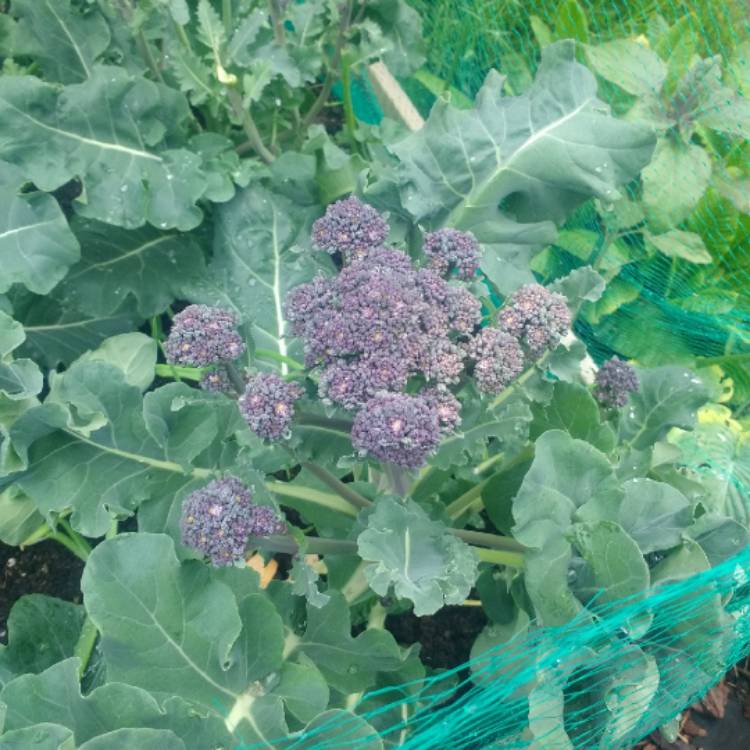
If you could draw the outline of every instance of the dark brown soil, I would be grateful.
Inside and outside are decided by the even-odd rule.
[[[79,603],[81,601],[80,580],[84,563],[55,541],[45,541],[22,550],[0,543],[0,641],[5,642],[7,638],[7,618],[14,603],[25,594],[40,593]]]
[[[387,616],[386,627],[394,636],[399,643],[407,645],[417,642],[422,644],[421,657],[425,664],[434,668],[453,668],[468,661],[473,642],[488,622],[483,610],[479,607],[447,606],[433,616],[416,617],[412,612]]]

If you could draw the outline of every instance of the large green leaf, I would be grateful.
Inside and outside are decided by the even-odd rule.
[[[161,313],[176,298],[181,297],[186,283],[206,273],[203,253],[192,235],[160,232],[150,227],[133,230],[125,230],[95,221],[77,220],[72,225],[81,247],[81,260],[71,268],[69,273],[55,293],[56,297],[74,306],[82,312],[97,316],[107,316],[115,312],[129,295],[135,296],[138,312],[145,318]]]
[[[582,385],[560,381],[555,384],[551,401],[545,404],[537,404],[533,405],[534,419],[531,432],[533,439],[549,429],[565,430],[571,437],[585,441],[604,452],[610,452],[615,446],[615,434],[609,425],[601,422],[599,407],[588,389]]]
[[[645,596],[649,583],[649,570],[638,546],[622,527],[612,521],[598,521],[589,523],[577,523],[572,526],[569,536],[587,566],[582,570],[584,581],[579,580],[575,588],[579,596],[584,596],[587,600],[594,597],[597,605],[612,605],[623,599],[632,604],[634,597]]]
[[[76,750],[75,740],[72,732],[68,728],[58,725],[47,723],[43,723],[29,727],[4,733],[0,738],[2,750],[27,750],[31,745],[37,750]]]
[[[516,524],[512,534],[524,544],[531,547],[541,547],[550,540],[567,531],[571,524],[576,509],[595,499],[601,502],[617,501],[623,494],[610,463],[605,455],[588,443],[574,439],[568,433],[558,430],[550,430],[541,435],[536,442],[534,459],[513,502],[513,514]]]
[[[141,397],[139,386],[127,385],[123,372],[109,364],[94,361],[78,363],[54,380],[52,392],[44,404],[27,410],[10,428],[10,438],[19,463],[27,468],[16,480],[17,486],[33,499],[42,513],[72,509],[71,523],[83,533],[94,537],[104,535],[110,522],[110,513],[129,514],[144,500],[172,495],[189,482],[210,476],[209,469],[193,469],[188,463],[233,430],[236,408],[221,395],[197,391],[183,384],[172,384]]]
[[[69,267],[77,261],[80,255],[78,241],[69,228],[65,217],[55,199],[43,193],[30,193],[19,195],[11,188],[0,188],[0,261],[3,271],[0,275],[0,292],[5,292],[15,283],[23,284],[32,291],[41,294],[46,294],[64,277]]]
[[[66,301],[57,302],[52,296],[43,297],[26,293],[21,295],[13,295],[14,317],[23,324],[26,340],[19,353],[29,355],[52,370],[60,363],[69,364],[85,352],[97,348],[106,338],[138,328],[139,317],[127,306],[106,315],[93,315],[80,312]]]
[[[287,636],[288,654],[292,655],[299,650],[310,658],[321,671],[332,686],[345,693],[365,690],[374,683],[377,671],[396,671],[403,662],[401,651],[391,633],[386,630],[368,629],[352,638],[349,607],[346,600],[339,591],[329,591],[330,600],[323,608],[307,606],[307,622],[304,634],[300,638],[291,634]]]
[[[218,704],[232,709],[251,685],[282,666],[283,624],[273,605],[263,594],[251,594],[238,603],[229,586],[209,578],[207,567],[199,563],[178,564],[172,540],[168,536],[139,533],[123,535],[99,545],[89,559],[81,582],[87,609],[102,635],[102,645],[109,679],[124,681],[163,696],[177,695],[200,704],[206,709],[216,713]]]
[[[643,203],[650,228],[657,232],[665,232],[675,227],[685,219],[698,202],[708,186],[711,174],[711,161],[706,151],[700,146],[693,144],[685,144],[671,137],[664,137],[659,140],[652,160],[643,171]]]
[[[589,70],[575,61],[575,44],[567,40],[544,48],[537,78],[527,94],[517,97],[502,96],[502,77],[494,71],[489,74],[472,110],[459,110],[438,99],[424,128],[390,147],[400,163],[394,178],[404,210],[415,220],[429,227],[448,225],[472,231],[483,244],[507,243],[529,245],[550,242],[556,234],[555,223],[561,223],[576,206],[591,195],[608,202],[620,197],[616,187],[632,179],[649,160],[655,140],[649,129],[611,118],[596,96],[596,79]],[[387,180],[370,188],[375,197],[390,189]]]
[[[193,300],[222,305],[237,312],[250,323],[254,341],[258,347],[273,349],[283,355],[290,353],[283,310],[284,297],[289,289],[312,278],[316,270],[323,268],[310,252],[297,252],[298,239],[302,229],[308,230],[309,213],[284,197],[256,185],[243,191],[230,202],[219,209],[215,226],[214,255],[206,278],[191,288],[189,295]]]
[[[149,731],[165,739],[164,745],[153,745],[154,748],[178,747],[190,750],[218,750],[232,741],[221,720],[213,717],[205,718],[184,700],[175,696],[169,697],[161,706],[153,696],[141,688],[113,681],[96,688],[86,696],[82,696],[77,672],[79,660],[67,659],[37,675],[25,674],[6,685],[0,696],[6,707],[5,731],[17,732],[44,722],[61,725],[72,731],[78,746],[88,748],[91,741],[99,737],[99,744],[91,743],[91,747],[131,749],[145,747],[138,741],[141,736],[148,738],[153,735],[126,735],[132,744],[109,744],[109,739],[126,729]],[[165,744],[171,737],[173,742],[180,738],[179,745]],[[2,737],[0,747],[4,747]]]
[[[96,66],[87,81],[60,89],[31,76],[6,76],[0,79],[0,118],[4,122],[0,138],[0,157],[17,166],[42,190],[53,191],[77,176],[82,182],[83,194],[75,203],[76,210],[82,215],[129,228],[139,227],[147,222],[161,228],[191,229],[200,223],[203,214],[195,204],[207,189],[207,178],[201,170],[201,158],[183,147],[185,141],[184,124],[190,113],[186,101],[177,91],[144,79],[131,77],[121,68]]]
[[[46,79],[63,83],[74,83],[83,81],[91,76],[94,63],[107,48],[110,37],[109,29],[104,19],[95,8],[87,8],[85,13],[71,6],[70,0],[13,0],[10,14],[19,19],[18,32],[25,41],[25,53],[33,56],[39,60]]]
[[[632,95],[639,96],[658,94],[666,77],[667,69],[655,52],[643,44],[626,39],[618,39],[598,45],[586,47],[586,55],[589,63],[596,73],[617,85]]]
[[[702,380],[690,371],[679,366],[668,365],[663,367],[638,371],[640,383],[639,390],[630,397],[629,407],[621,412],[619,426],[620,439],[637,449],[646,448],[665,436],[673,426],[691,430],[694,425],[696,410],[708,401],[710,394],[709,390]]]
[[[416,616],[432,614],[447,604],[460,604],[466,599],[476,579],[478,560],[470,548],[450,533],[442,523],[431,520],[424,510],[412,500],[403,502],[387,497],[379,499],[368,519],[366,529],[360,533],[357,541],[360,558],[372,563],[365,568],[365,575],[372,589],[382,596],[387,595],[392,585],[396,596],[412,600]]]
[[[679,490],[665,483],[646,478],[637,477],[626,481],[623,485],[624,496],[617,502],[612,502],[612,498],[591,501],[579,509],[578,517],[585,520],[616,521],[635,541],[643,554],[672,548],[680,543],[683,533],[692,524],[693,516],[691,504]]]
[[[0,648],[0,682],[4,685],[17,676],[27,673],[39,673],[56,663],[72,656],[84,618],[83,608],[79,605],[39,594],[29,594],[22,597],[14,604],[8,619],[8,645]]]

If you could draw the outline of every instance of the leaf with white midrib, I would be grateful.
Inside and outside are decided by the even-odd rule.
[[[285,356],[289,354],[291,345],[283,311],[284,298],[290,289],[311,279],[317,271],[331,267],[322,265],[323,259],[310,251],[297,252],[298,237],[312,218],[309,211],[295,205],[285,197],[259,186],[253,186],[242,191],[230,202],[221,206],[216,216],[213,259],[205,279],[195,282],[187,294],[191,300],[229,307],[248,323],[257,347],[275,350]]]
[[[557,228],[577,205],[592,195],[609,202],[618,197],[617,187],[633,178],[648,161],[654,146],[654,136],[648,128],[612,118],[597,97],[597,80],[589,70],[575,61],[575,44],[569,40],[545,47],[535,83],[522,97],[503,97],[503,77],[491,70],[471,110],[458,110],[442,99],[436,103],[424,128],[390,147],[400,162],[396,174],[375,183],[369,191],[376,201],[381,195],[392,201],[395,187],[404,210],[421,224],[430,228],[448,225],[473,232],[484,244],[515,243],[530,245],[551,241]]]

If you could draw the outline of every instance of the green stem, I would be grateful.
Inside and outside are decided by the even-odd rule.
[[[521,556],[527,549],[513,538],[477,531],[462,529],[450,529],[451,533],[455,536],[472,545],[521,554]]]
[[[260,359],[264,359],[286,363],[290,368],[298,370],[304,370],[305,366],[293,358],[268,349],[260,348],[254,349],[254,357]]]
[[[274,160],[273,154],[268,150],[264,144],[255,122],[248,108],[244,106],[241,96],[237,90],[231,87],[227,89],[227,95],[234,114],[241,123],[243,129],[253,147],[260,158],[267,164],[271,164]]]
[[[353,5],[353,0],[347,0],[347,5],[342,13],[334,51],[322,88],[318,96],[304,117],[301,124],[301,131],[304,133],[326,103],[330,95],[335,79],[335,75],[340,63],[343,48],[350,25]]]
[[[246,384],[244,379],[239,369],[231,362],[224,363],[224,367],[237,394],[242,394],[245,392]]]
[[[165,82],[160,69],[153,55],[143,30],[140,30],[136,35],[136,42],[152,73],[161,84]]]
[[[522,569],[524,562],[522,554],[491,549],[474,548],[478,556],[483,562],[488,562],[493,564]]]
[[[351,87],[351,67],[347,56],[345,54],[342,59],[341,70],[342,94],[346,130],[352,144],[356,149],[358,145],[356,137],[356,120],[354,112]]]
[[[403,498],[408,497],[410,488],[414,484],[409,471],[403,468],[390,462],[381,462],[385,474],[388,479],[391,489],[397,496]]]
[[[157,364],[155,368],[155,374],[160,377],[171,378],[178,380],[184,379],[194,381],[200,381],[203,373],[203,369],[184,366],[180,366],[168,364]]]
[[[739,353],[735,354],[731,354],[709,357],[697,357],[696,360],[697,367],[701,368],[715,364],[739,363],[742,362],[750,361],[750,353]]]
[[[55,540],[65,547],[77,557],[85,562],[87,559],[88,555],[83,553],[79,547],[66,535],[60,532],[56,532],[52,531],[47,538]]]
[[[455,520],[461,516],[465,512],[477,504],[481,505],[481,493],[483,488],[490,479],[486,479],[475,485],[451,503],[446,508],[446,513],[451,519]]]
[[[343,432],[348,434],[351,430],[352,426],[352,422],[344,419],[330,419],[323,416],[316,415],[302,412],[297,414],[296,419],[297,424],[304,426],[314,426],[321,427]]]
[[[268,490],[282,497],[293,498],[310,502],[333,511],[339,512],[350,517],[356,517],[358,512],[349,502],[345,501],[337,495],[306,487],[289,483],[271,480],[267,480],[265,484]]]
[[[547,352],[518,377],[515,381],[502,391],[490,404],[490,408],[493,409],[497,407],[513,394],[518,386],[522,385],[533,375],[537,368],[543,364],[551,352]]]
[[[270,14],[274,31],[275,42],[282,47],[285,43],[285,34],[280,11],[277,0],[268,0]]]
[[[358,509],[367,508],[372,507],[372,502],[335,476],[323,467],[313,462],[307,461],[302,461],[301,466],[306,469],[331,489],[342,498]]]
[[[79,680],[83,677],[88,666],[98,635],[98,631],[95,625],[88,615],[87,615],[84,621],[78,640],[75,645],[73,655],[79,658],[80,662],[78,670]]]
[[[222,0],[222,14],[223,22],[227,38],[231,37],[232,31],[232,0]]]
[[[19,547],[22,549],[26,547],[42,541],[48,538],[53,531],[48,524],[45,522],[41,525],[25,539],[20,543]]]
[[[92,550],[91,546],[86,541],[79,533],[74,530],[66,518],[60,518],[59,523],[73,543],[77,545],[84,559],[87,559]]]

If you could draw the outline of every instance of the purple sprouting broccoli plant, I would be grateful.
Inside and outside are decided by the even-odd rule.
[[[236,330],[237,320],[231,312],[218,308],[195,304],[187,307],[174,317],[171,330],[165,344],[166,358],[170,364],[200,367],[236,360],[245,350],[245,344]]]
[[[260,437],[271,440],[277,440],[288,434],[294,415],[294,403],[304,394],[301,386],[295,382],[288,382],[275,373],[260,373],[248,380],[245,390],[238,402],[241,414],[252,430]]]
[[[623,407],[627,402],[630,394],[638,390],[639,384],[638,377],[633,367],[626,362],[615,356],[603,364],[597,372],[595,377],[594,394],[599,403],[607,407]]]
[[[426,234],[424,238],[423,250],[428,259],[429,266],[442,276],[447,275],[450,271],[455,270],[460,279],[470,279],[475,275],[479,267],[480,255],[480,246],[472,233],[460,231],[452,228],[444,228]]]
[[[272,507],[253,504],[252,493],[238,478],[230,476],[213,481],[204,487],[191,493],[185,500],[182,507],[181,524],[182,541],[186,546],[199,550],[210,559],[212,565],[219,567],[231,565],[242,560],[244,556],[248,538],[252,536],[267,536],[286,532],[286,524]]]
[[[472,234],[446,228],[426,235],[424,246],[429,266],[420,268],[400,249],[382,246],[389,229],[378,213],[355,198],[333,204],[313,228],[314,245],[329,252],[340,251],[346,262],[335,277],[318,277],[289,291],[284,309],[292,334],[303,341],[306,367],[318,370],[318,395],[324,403],[356,412],[351,438],[358,451],[409,469],[421,464],[443,436],[459,427],[461,405],[449,388],[460,383],[470,362],[479,390],[495,395],[511,384],[523,371],[526,351],[530,356],[557,343],[571,321],[564,297],[535,284],[518,290],[503,313],[505,328],[479,328],[482,318],[481,302],[463,282],[476,273],[481,249]],[[241,401],[242,412],[250,420],[246,394]],[[286,428],[280,425],[272,431],[276,436]],[[263,398],[263,414],[270,413]]]
[[[554,349],[571,326],[571,315],[563,295],[549,290],[538,284],[529,284],[518,289],[511,297],[508,304],[500,311],[498,320],[501,327],[524,345],[532,357],[537,358],[546,350]]]
[[[355,417],[351,434],[353,446],[363,455],[370,454],[379,460],[407,468],[416,468],[422,465],[430,453],[435,450],[441,440],[441,428],[437,409],[423,396],[394,393],[382,393],[369,400]]]
[[[234,387],[228,373],[224,367],[220,366],[204,371],[199,382],[200,388],[204,391],[230,394],[234,393]]]
[[[369,250],[383,244],[389,232],[389,226],[375,209],[353,196],[329,205],[324,215],[313,224],[312,239],[316,247],[329,253],[340,252],[347,262],[357,259]]]
[[[498,393],[512,383],[522,372],[524,368],[524,353],[517,339],[507,332],[488,327],[481,330],[472,340],[467,347],[470,356],[474,361],[474,376],[479,390],[487,393],[494,394]]]

